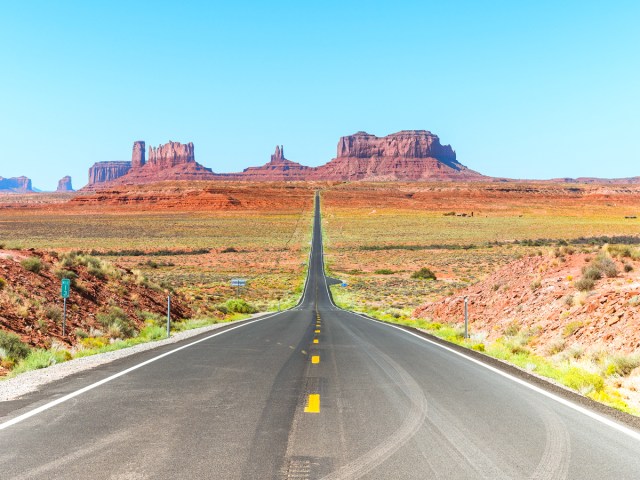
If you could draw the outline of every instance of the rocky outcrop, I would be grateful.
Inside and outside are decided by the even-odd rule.
[[[101,184],[105,184],[113,181],[127,174],[131,169],[131,162],[125,161],[108,161],[106,162],[96,162],[89,170],[89,179],[88,186],[92,187]]]
[[[271,161],[261,167],[251,167],[244,169],[242,173],[237,175],[235,179],[246,180],[279,181],[304,181],[313,173],[315,169],[289,160],[285,158],[283,146],[276,146],[275,152],[271,157]]]
[[[58,185],[56,191],[59,192],[70,192],[74,191],[72,185],[72,179],[70,176],[66,176],[59,180]]]
[[[442,145],[437,135],[425,130],[406,130],[383,137],[379,137],[363,132],[340,138],[337,149],[337,157],[327,164],[317,168],[313,176],[314,179],[351,181],[356,180],[480,180],[488,178],[462,165],[457,161],[455,152],[450,145]]]
[[[169,141],[167,144],[161,145],[155,148],[149,147],[148,159],[147,164],[149,168],[164,169],[170,168],[184,164],[195,164],[194,146],[192,142],[185,144]],[[135,154],[135,146],[134,151]]]
[[[19,177],[15,177],[9,178],[0,177],[0,192],[9,192],[22,193],[33,192],[32,184],[30,179],[24,176]]]
[[[133,169],[142,168],[146,163],[145,158],[145,141],[136,141],[133,146],[132,159],[131,164]]]
[[[84,189],[91,190],[108,185],[133,184],[141,184],[172,180],[211,180],[217,178],[210,169],[204,167],[195,161],[194,147],[193,143],[183,144],[171,141],[166,144],[155,147],[149,147],[147,156],[145,158],[145,141],[136,141],[133,145],[131,162],[98,162],[91,167],[89,175],[89,183]]]

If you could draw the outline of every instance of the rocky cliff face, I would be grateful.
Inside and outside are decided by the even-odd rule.
[[[59,192],[70,192],[74,191],[72,185],[72,179],[70,176],[66,176],[59,180],[58,185],[56,191]]]
[[[89,178],[88,187],[111,182],[127,174],[131,169],[131,162],[125,161],[109,161],[107,162],[96,162],[89,170]]]
[[[300,164],[286,159],[284,156],[284,151],[283,146],[276,146],[275,152],[271,157],[271,161],[261,167],[250,167],[245,169],[241,174],[235,175],[236,179],[245,180],[280,181],[295,180],[302,181],[306,180],[315,169]]]
[[[405,130],[382,138],[363,132],[341,138],[338,144],[337,157],[327,164],[317,168],[313,176],[315,179],[330,180],[479,180],[487,178],[457,162],[455,151],[449,145],[442,145],[437,135],[425,130]]]
[[[146,164],[145,158],[145,141],[136,141],[133,146],[132,159],[131,163],[133,169],[141,168]]]
[[[195,163],[194,146],[192,142],[185,144],[170,141],[166,144],[154,148],[150,146],[149,149],[147,165],[152,168],[165,169],[174,167],[183,164]],[[134,151],[135,154],[135,146]]]
[[[9,178],[0,177],[0,192],[6,192],[25,193],[33,191],[32,186],[31,180],[24,176],[19,177],[15,177]]]

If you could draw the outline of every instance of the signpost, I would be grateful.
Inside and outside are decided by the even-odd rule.
[[[231,285],[232,287],[236,287],[237,291],[237,295],[239,298],[240,294],[240,288],[246,286],[247,281],[246,279],[238,278],[233,278],[231,281]]]
[[[66,309],[67,299],[70,295],[70,286],[71,282],[69,278],[64,278],[61,282],[61,295],[63,299],[63,320],[62,337],[66,336]]]
[[[171,295],[168,295],[167,300],[167,337],[170,337],[170,329],[171,319],[170,315],[171,311]]]
[[[465,296],[464,299],[464,338],[467,339],[469,338],[468,331],[468,297]]]

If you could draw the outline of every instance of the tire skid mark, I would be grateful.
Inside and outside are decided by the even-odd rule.
[[[540,404],[528,401],[539,414],[545,428],[546,438],[545,449],[538,465],[533,473],[530,477],[533,480],[560,480],[568,477],[571,449],[571,444],[569,432],[563,420],[552,410]]]
[[[465,425],[453,416],[440,409],[431,408],[429,415],[425,433],[416,438],[416,442],[425,459],[431,464],[429,455],[432,451],[429,442],[433,443],[436,436],[436,442],[440,446],[446,445],[451,454],[464,462],[465,469],[473,473],[473,478],[492,480],[505,480],[519,477],[518,473],[507,466],[498,464],[486,453],[482,439],[477,439]],[[441,471],[438,467],[435,471]]]
[[[372,360],[393,382],[405,395],[410,403],[410,407],[400,428],[375,447],[356,459],[340,467],[336,470],[321,478],[325,480],[347,480],[360,478],[370,472],[389,458],[414,436],[421,428],[425,420],[427,412],[427,400],[419,384],[398,364],[378,349],[360,338],[358,342]]]

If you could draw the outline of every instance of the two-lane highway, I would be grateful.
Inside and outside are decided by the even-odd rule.
[[[0,433],[0,478],[72,478],[113,479],[174,478],[305,479],[424,479],[429,478],[640,479],[640,434],[463,356],[403,330],[337,309],[331,301],[324,276],[319,202],[316,202],[312,253],[303,301],[295,309],[183,343],[179,351],[167,346],[51,385],[44,391],[6,406]]]

